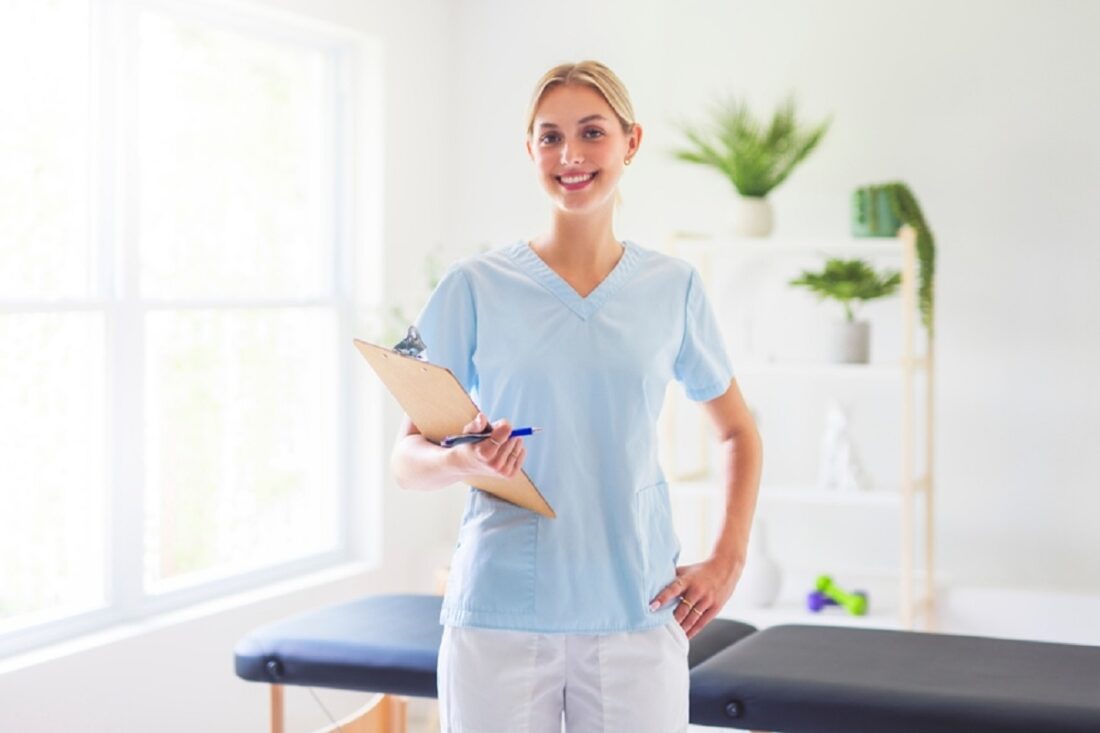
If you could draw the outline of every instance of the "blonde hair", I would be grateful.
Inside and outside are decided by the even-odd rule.
[[[579,84],[588,86],[601,94],[618,118],[625,134],[629,134],[636,122],[632,105],[625,85],[613,71],[602,63],[592,60],[585,60],[580,62],[559,64],[545,73],[537,83],[528,108],[526,119],[526,134],[529,139],[532,133],[536,111],[545,94],[551,89],[561,85]]]

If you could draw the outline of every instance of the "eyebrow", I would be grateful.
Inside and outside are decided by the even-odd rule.
[[[577,122],[578,125],[584,124],[591,121],[598,120],[606,121],[606,118],[598,114],[594,114],[583,118]],[[539,127],[540,129],[551,128],[558,128],[557,124],[546,122],[542,122]]]

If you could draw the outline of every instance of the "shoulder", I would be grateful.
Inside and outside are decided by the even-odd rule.
[[[664,286],[687,290],[692,280],[698,278],[698,273],[692,264],[680,258],[641,245],[631,240],[625,240],[628,246],[633,249],[637,262],[636,268],[641,278],[654,279]]]
[[[519,248],[525,244],[521,241],[511,241],[475,254],[467,255],[453,262],[445,271],[443,278],[457,278],[471,287],[500,279],[514,271]]]

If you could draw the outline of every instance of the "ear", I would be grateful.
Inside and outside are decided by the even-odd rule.
[[[636,153],[640,146],[643,135],[643,130],[642,125],[636,122],[633,126],[629,137],[628,138],[628,150],[632,156]]]
[[[530,136],[525,136],[525,146],[529,157],[533,162],[534,158],[532,149]]]

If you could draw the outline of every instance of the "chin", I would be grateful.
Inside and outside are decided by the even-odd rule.
[[[575,203],[567,202],[559,199],[555,201],[556,208],[561,212],[573,215],[588,215],[597,213],[610,208],[610,201]]]
[[[589,195],[582,197],[563,196],[557,189],[549,192],[555,206],[561,211],[576,214],[584,214],[598,211],[612,206],[615,194],[603,194]]]

